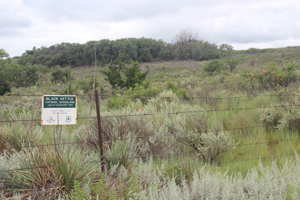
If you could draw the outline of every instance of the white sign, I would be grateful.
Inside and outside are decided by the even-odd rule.
[[[75,95],[43,95],[42,98],[42,112],[41,125],[70,125],[77,124],[77,96]]]

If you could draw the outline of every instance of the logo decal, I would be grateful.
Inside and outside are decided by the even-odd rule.
[[[47,122],[52,123],[55,121],[52,116],[49,116],[48,120],[47,121]]]
[[[66,122],[71,122],[71,116],[66,116]]]

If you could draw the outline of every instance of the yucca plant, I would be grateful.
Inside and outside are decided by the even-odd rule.
[[[30,196],[34,199],[57,199],[59,196],[64,197],[69,194],[74,185],[74,181],[76,180],[84,183],[90,179],[94,180],[97,176],[98,172],[98,164],[95,160],[93,155],[88,156],[83,151],[78,149],[76,150],[68,145],[63,147],[59,148],[59,156],[55,152],[53,148],[44,149],[42,148],[27,149],[18,153],[17,158],[17,162],[19,162],[19,169],[12,169],[11,176],[15,183],[18,183],[19,189],[24,192],[23,197]]]
[[[14,148],[11,147],[9,139],[5,137],[2,135],[0,135],[0,154],[4,153],[5,151],[11,153],[15,152],[14,151]]]

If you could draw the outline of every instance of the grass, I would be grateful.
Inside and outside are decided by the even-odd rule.
[[[76,125],[62,127],[62,134],[61,143],[77,143],[59,147],[59,151],[52,147],[42,148],[38,145],[54,144],[54,135],[61,127],[51,126],[40,126],[38,122],[31,123],[25,122],[13,122],[13,120],[31,120],[33,106],[35,105],[35,119],[40,119],[41,104],[38,97],[22,96],[0,96],[1,120],[10,120],[11,123],[1,123],[1,160],[0,169],[32,168],[46,165],[47,169],[17,170],[5,174],[12,181],[20,181],[20,185],[1,185],[2,188],[21,192],[21,195],[36,198],[47,195],[51,199],[58,198],[59,194],[63,198],[70,194],[100,195],[100,185],[112,192],[113,198],[126,197],[125,193],[129,193],[133,199],[137,194],[152,198],[150,188],[155,192],[166,191],[166,188],[180,186],[183,192],[185,187],[192,187],[196,178],[195,173],[203,174],[202,168],[212,176],[219,173],[225,173],[233,175],[239,174],[246,180],[252,170],[260,165],[267,168],[275,162],[278,168],[285,167],[286,159],[297,160],[293,155],[300,150],[298,129],[292,120],[299,119],[293,114],[285,127],[273,126],[267,129],[262,119],[266,111],[262,108],[292,102],[297,103],[296,97],[299,90],[298,81],[286,87],[278,87],[272,90],[264,89],[257,80],[245,77],[245,74],[263,69],[266,62],[275,62],[280,66],[291,60],[298,64],[299,48],[286,48],[282,49],[273,49],[241,51],[236,51],[235,56],[242,57],[239,67],[231,73],[227,69],[212,75],[201,72],[207,61],[180,61],[141,63],[143,70],[150,69],[150,73],[147,78],[151,83],[150,88],[157,90],[158,94],[150,100],[142,101],[134,99],[119,107],[108,107],[107,96],[125,95],[126,91],[121,89],[112,90],[97,71],[97,79],[101,83],[97,88],[106,97],[100,100],[101,117],[120,115],[124,117],[102,118],[102,125],[107,173],[100,175],[97,128],[95,119],[91,119],[87,132],[87,119],[78,120]],[[39,87],[13,88],[11,95],[58,94],[67,86],[62,83],[53,84],[48,81],[52,78],[46,73]],[[208,151],[212,144],[220,148],[222,143],[218,136],[222,130],[227,130],[229,139],[235,141],[231,148],[218,154],[213,161],[199,157],[199,148],[188,144],[187,141]],[[72,74],[75,78],[72,82],[76,94],[92,94],[91,90],[87,91],[80,86],[82,79],[90,77],[94,74],[94,67],[73,68]],[[78,96],[78,118],[89,118],[91,98]],[[179,89],[183,88],[187,89],[189,98],[181,99],[173,92],[165,91],[168,80]],[[294,185],[286,186],[286,196],[290,198],[298,186],[292,181]],[[277,108],[281,118],[278,123],[285,123],[282,119],[289,113],[282,108]],[[96,117],[95,107],[93,102],[91,117]],[[166,113],[193,111],[189,113],[166,114]],[[209,130],[214,134],[209,137],[205,135]],[[295,107],[292,113],[297,113],[299,108]],[[125,190],[127,186],[132,188],[132,192]],[[148,95],[146,90],[138,93]],[[133,117],[125,115],[143,115]],[[23,148],[29,145],[35,148]],[[6,193],[7,198],[13,193]],[[91,189],[98,184],[97,189]],[[89,191],[83,187],[90,187]],[[5,152],[5,149],[13,149]],[[126,138],[136,138],[131,140]]]

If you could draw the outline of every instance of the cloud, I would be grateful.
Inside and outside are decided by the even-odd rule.
[[[135,18],[145,18],[153,16],[165,12],[171,12],[172,10],[176,12],[180,7],[176,5],[174,9],[175,4],[170,1],[162,1],[158,7],[158,1],[145,1],[141,3],[140,1],[121,1],[123,0],[99,1],[92,0],[84,1],[71,1],[49,0],[42,1],[28,0],[24,0],[26,5],[34,7],[37,11],[38,15],[42,17],[45,21],[62,22],[66,21],[87,22],[101,21],[104,22],[117,22],[124,21]]]
[[[143,0],[113,0],[109,1],[97,0],[88,0],[84,1],[78,0],[45,0],[41,1],[33,0],[4,0],[0,9],[0,38],[2,47],[8,50],[13,56],[22,54],[26,49],[30,49],[34,46],[49,46],[57,43],[66,42],[84,43],[90,40],[117,39],[128,37],[144,37],[162,39],[167,42],[171,42],[174,37],[180,30],[189,28],[197,32],[201,39],[218,44],[227,43],[232,45],[236,48],[245,47],[274,47],[294,43],[299,45],[300,31],[300,11],[300,2],[295,0],[255,0],[247,1],[229,0],[225,1],[221,0],[210,1],[198,0]]]
[[[9,37],[22,36],[22,29],[24,28],[28,28],[32,25],[32,20],[24,14],[16,2],[12,2],[12,4],[3,3],[1,2],[2,3],[0,9],[0,36]]]

